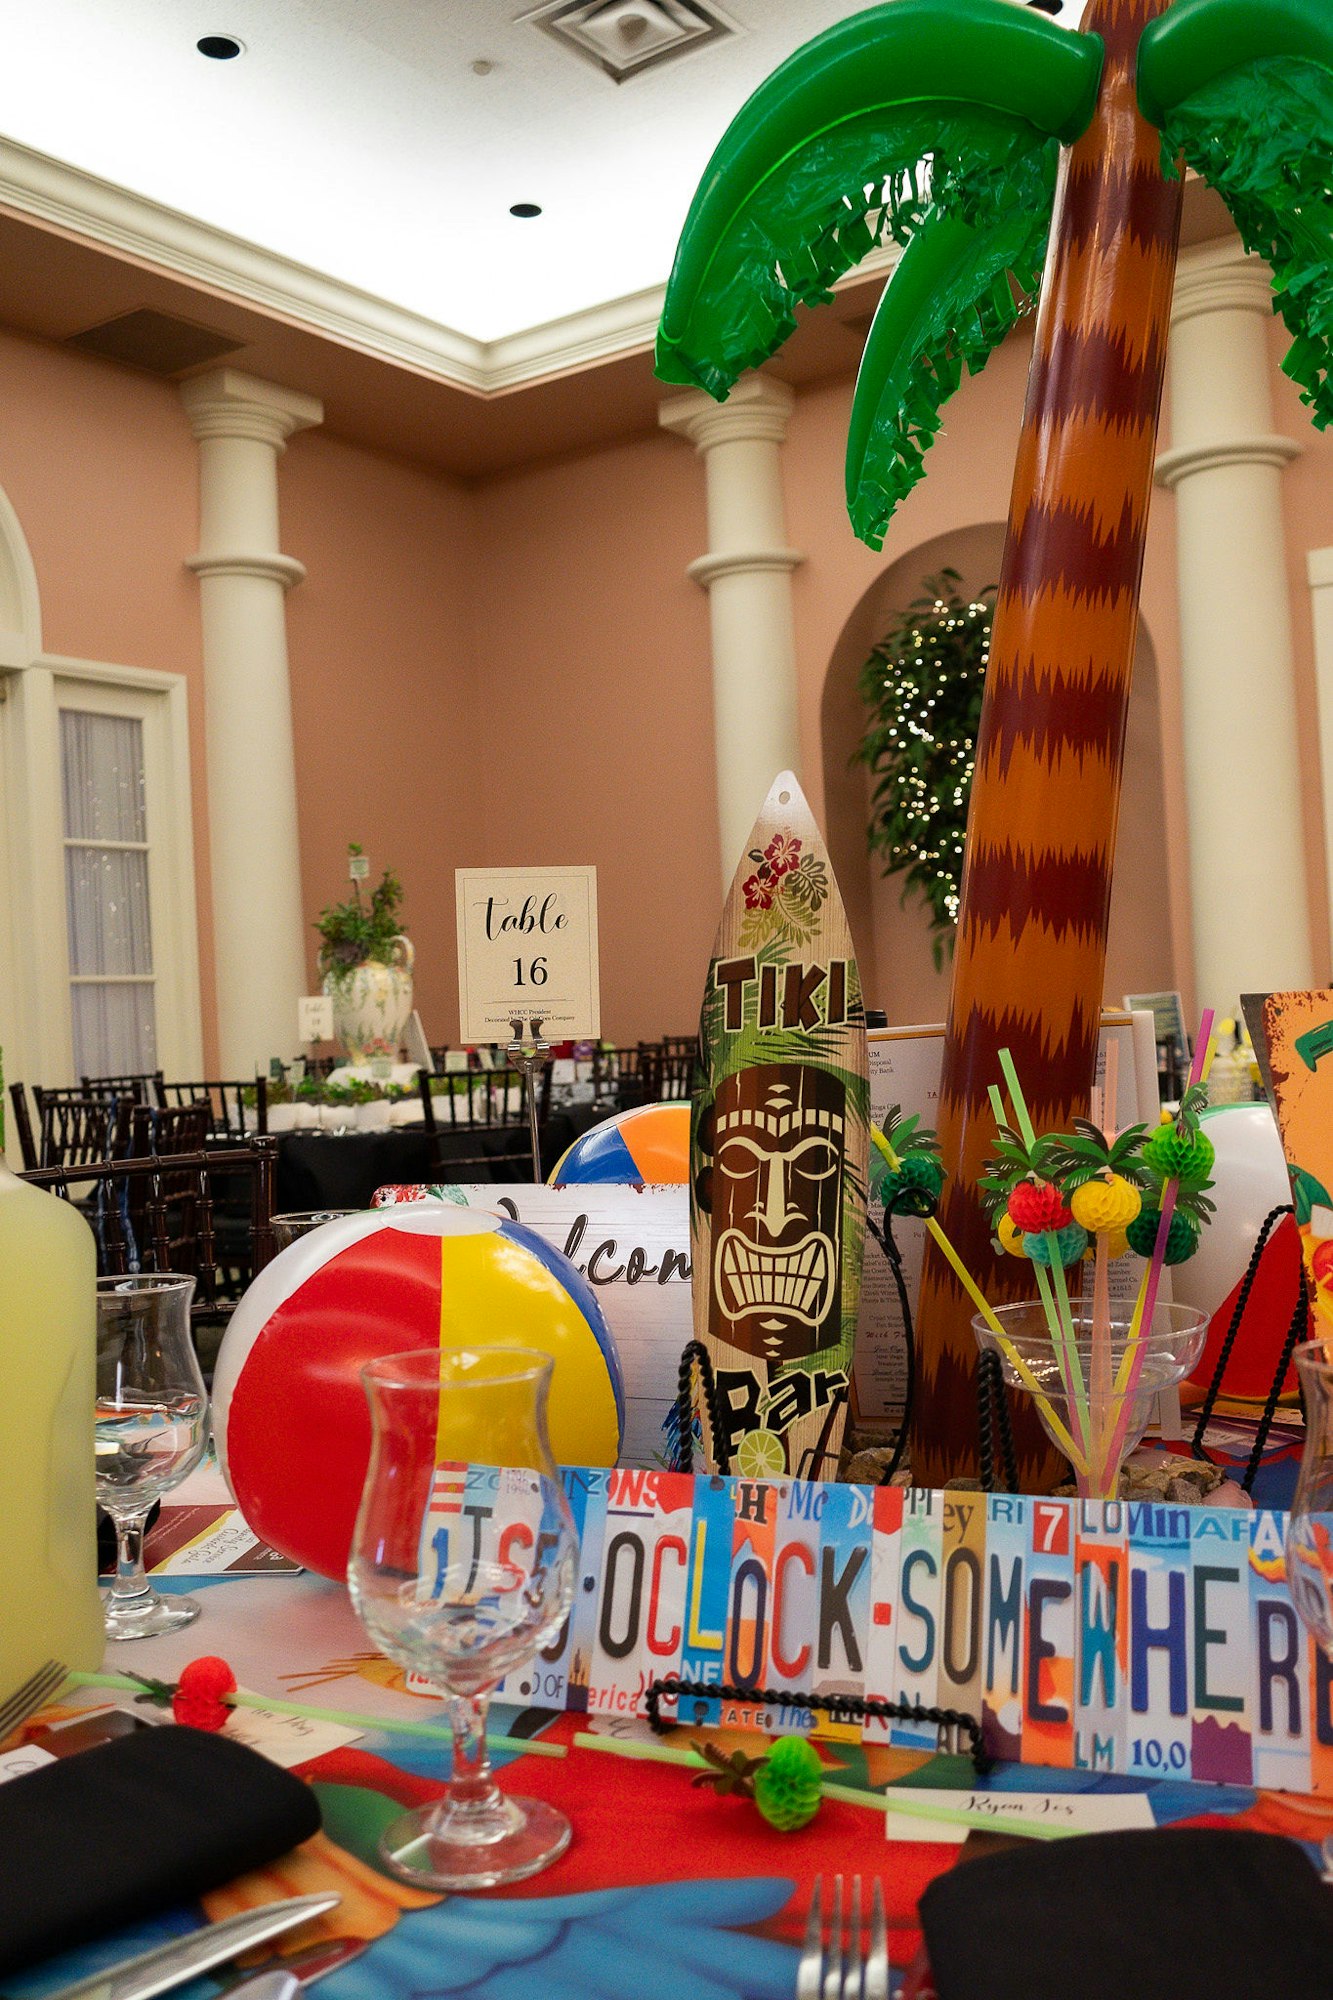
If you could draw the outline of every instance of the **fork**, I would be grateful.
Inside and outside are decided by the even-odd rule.
[[[843,1925],[844,1879],[841,1873],[834,1878],[828,1949],[823,1946],[823,1876],[816,1878],[798,1972],[796,2000],[889,2000],[889,1969],[886,1918],[880,1878],[873,1879],[869,1924],[870,1942],[868,1954],[862,1951],[862,1877],[852,1877],[847,1925]]]
[[[25,1682],[0,1703],[0,1742],[2,1742],[57,1694],[68,1677],[68,1669],[58,1661],[48,1660],[34,1671]]]

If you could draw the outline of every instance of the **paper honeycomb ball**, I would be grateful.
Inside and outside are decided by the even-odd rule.
[[[622,1111],[585,1133],[569,1147],[548,1177],[551,1186],[609,1183],[685,1184],[688,1180],[690,1104],[686,1101],[649,1104]]]
[[[369,1455],[371,1422],[358,1370],[377,1356],[441,1345],[448,1349],[492,1345],[538,1349],[554,1357],[548,1412],[552,1450],[563,1463],[611,1466],[618,1455],[624,1420],[624,1391],[616,1345],[589,1285],[565,1257],[524,1226],[484,1211],[421,1203],[340,1218],[297,1240],[261,1271],[241,1300],[221,1344],[214,1378],[213,1419],[219,1457],[231,1490],[253,1532],[282,1553],[331,1578],[342,1580]]]
[[[1093,1234],[1109,1234],[1126,1230],[1138,1215],[1142,1206],[1142,1197],[1138,1188],[1121,1175],[1113,1175],[1107,1179],[1096,1177],[1078,1188],[1070,1198],[1070,1208],[1075,1222]]]
[[[926,1216],[934,1213],[946,1176],[943,1164],[933,1153],[907,1153],[896,1168],[888,1169],[883,1178],[880,1195],[891,1210],[905,1215]]]
[[[1165,1181],[1174,1178],[1186,1189],[1202,1188],[1209,1179],[1215,1160],[1215,1150],[1209,1137],[1201,1132],[1180,1135],[1174,1125],[1164,1125],[1150,1136],[1143,1148],[1143,1162]]]
[[[1164,1264],[1171,1266],[1183,1263],[1192,1257],[1199,1243],[1200,1231],[1198,1223],[1184,1212],[1178,1210],[1173,1213],[1168,1229],[1164,1253]],[[1143,1208],[1126,1231],[1129,1246],[1139,1256],[1149,1258],[1153,1255],[1161,1216],[1161,1210],[1154,1206]]]
[[[1017,1228],[1026,1234],[1067,1228],[1073,1218],[1059,1191],[1052,1183],[1021,1179],[1011,1188],[1007,1201],[1007,1213]]]
[[[1071,1222],[1063,1228],[1046,1233],[1025,1232],[1023,1236],[1024,1251],[1034,1263],[1049,1267],[1053,1260],[1053,1253],[1062,1266],[1071,1266],[1080,1260],[1087,1248],[1089,1240],[1087,1232],[1078,1224]]]

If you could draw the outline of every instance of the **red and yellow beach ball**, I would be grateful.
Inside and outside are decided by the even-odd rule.
[[[223,1470],[245,1519],[257,1535],[284,1554],[329,1577],[342,1579],[369,1455],[371,1424],[358,1370],[374,1357],[438,1345],[448,1349],[487,1345],[536,1348],[554,1357],[548,1416],[553,1451],[562,1463],[611,1466],[617,1458],[624,1424],[624,1386],[614,1340],[589,1285],[568,1259],[524,1226],[485,1211],[422,1203],[343,1217],[299,1239],[257,1275],[228,1326],[218,1357],[213,1388],[214,1429]]]
[[[628,1109],[591,1128],[569,1147],[548,1178],[551,1186],[624,1183],[685,1184],[688,1180],[690,1105],[686,1101],[657,1103]]]

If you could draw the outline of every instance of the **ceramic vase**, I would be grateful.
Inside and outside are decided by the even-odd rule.
[[[326,974],[322,989],[332,999],[335,1033],[352,1065],[366,1064],[380,1057],[395,1061],[413,1002],[412,968],[415,954],[410,940],[401,934],[393,941],[391,961],[367,960],[343,975]]]

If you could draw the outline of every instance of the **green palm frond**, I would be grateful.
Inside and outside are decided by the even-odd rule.
[[[925,453],[941,427],[941,408],[959,387],[964,369],[977,375],[1020,316],[1033,305],[1047,248],[1056,162],[1055,142],[1025,160],[1025,176],[1031,185],[975,225],[934,206],[928,210],[885,290],[867,338],[853,401],[846,458],[846,495],[853,531],[872,548],[879,549],[894,510],[923,474]]]
[[[722,400],[741,373],[770,356],[794,329],[796,305],[826,302],[834,282],[885,240],[906,245],[932,209],[987,235],[1016,206],[1049,210],[1050,163],[1059,142],[1073,140],[1087,125],[1099,86],[1104,51],[1099,37],[1072,32],[1007,0],[888,0],[833,27],[798,50],[749,98],[717,147],[687,216],[667,293],[657,345],[657,373],[664,380],[696,384]]]
[[[1177,1189],[1176,1209],[1189,1215],[1203,1227],[1216,1212],[1216,1204],[1200,1189],[1187,1190]],[[1206,1186],[1212,1186],[1213,1182],[1208,1182]]]
[[[1247,249],[1261,254],[1273,268],[1275,305],[1294,339],[1282,367],[1296,382],[1318,428],[1333,422],[1333,264],[1328,251],[1333,232],[1333,11],[1326,0],[1179,0],[1145,29],[1139,49],[1138,86],[1141,108],[1162,133],[1164,166],[1171,173],[1179,156],[1223,197]]]
[[[1098,1176],[1115,1173],[1141,1189],[1149,1186],[1154,1178],[1140,1156],[1148,1128],[1143,1123],[1127,1127],[1112,1140],[1088,1120],[1076,1119],[1071,1135],[1056,1135],[1051,1162],[1054,1177],[1066,1196]]]
[[[1048,1180],[1053,1178],[1056,1169],[1058,1135],[1039,1136],[1030,1147],[1014,1129],[1006,1125],[999,1125],[992,1153],[977,1183],[979,1196],[988,1215],[994,1219],[1007,1202],[1009,1193],[1018,1181],[1026,1179]]]
[[[909,1152],[937,1155],[939,1151],[939,1140],[934,1130],[921,1127],[920,1113],[904,1114],[900,1106],[894,1103],[890,1108],[880,1129],[889,1148],[900,1157]]]

